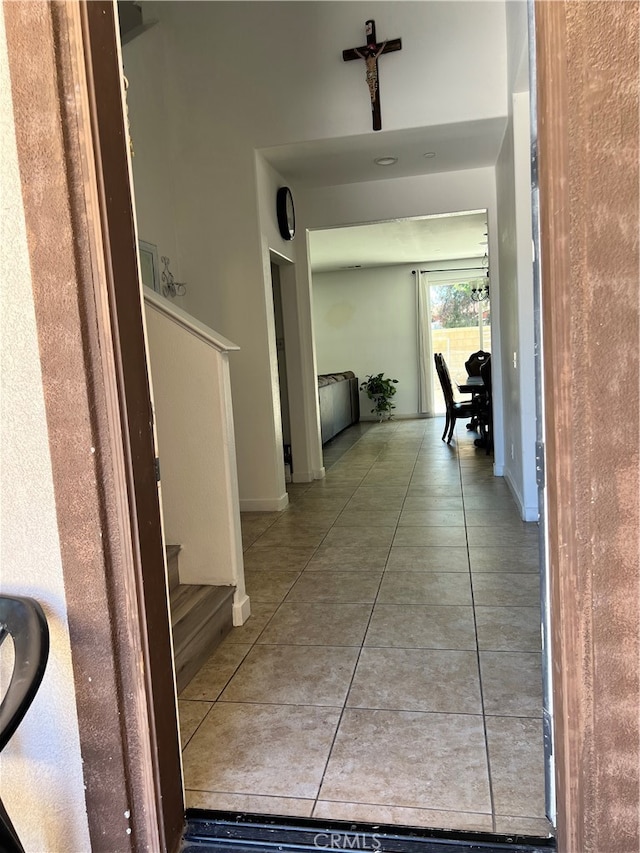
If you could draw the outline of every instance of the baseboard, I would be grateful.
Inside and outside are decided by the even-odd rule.
[[[314,469],[313,475],[314,473],[314,480],[320,480],[325,478],[326,474],[326,470],[324,466],[319,469],[315,470]]]
[[[234,601],[232,607],[232,612],[233,626],[238,627],[244,624],[251,614],[250,598],[245,593],[241,598],[236,591],[234,597]]]
[[[504,474],[504,478],[516,502],[522,520],[526,522],[537,522],[539,518],[538,506],[526,506],[518,488],[511,475],[510,471],[507,469]]]
[[[294,471],[292,475],[292,482],[297,483],[302,483],[311,482],[315,479],[313,471],[309,472],[305,471],[301,472],[296,472]]]
[[[424,413],[410,413],[396,414],[394,413],[390,421],[425,419],[435,417],[441,417],[438,415],[431,415]],[[360,415],[360,421],[369,422],[379,422],[379,417],[374,415]],[[383,422],[387,422],[386,418]]]
[[[493,470],[494,476],[499,477],[504,477],[505,475],[505,469],[503,465],[494,463],[493,468]]]
[[[281,511],[285,509],[289,501],[286,491],[280,498],[268,499],[239,499],[240,512],[268,512]]]

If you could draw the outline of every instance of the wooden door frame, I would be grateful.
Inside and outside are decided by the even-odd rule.
[[[177,848],[183,817],[181,778],[152,432],[124,123],[120,99],[120,71],[113,5],[107,2],[29,0],[4,4],[17,136],[68,610],[92,849],[169,851]],[[559,850],[619,853],[638,848],[638,808],[638,578],[638,324],[628,307],[637,303],[638,246],[637,3],[614,0],[604,3],[536,0],[543,315],[549,515],[549,563],[552,597]],[[622,181],[611,167],[613,139],[625,169]],[[613,362],[621,377],[608,387],[600,380]],[[627,631],[626,646],[611,626]],[[616,291],[602,287],[615,280]]]
[[[639,453],[638,310],[639,152],[638,93],[639,3],[620,0],[593,2],[569,0],[536,0],[536,51],[546,451],[554,711],[558,850],[585,853],[628,853],[639,848],[639,659],[638,627],[640,623],[639,544]]]
[[[123,114],[117,32],[113,3],[32,0],[4,4],[18,155],[27,231],[71,646],[88,821],[92,851],[175,851],[180,842],[185,821],[164,555],[154,460],[155,456],[128,158],[128,134]]]

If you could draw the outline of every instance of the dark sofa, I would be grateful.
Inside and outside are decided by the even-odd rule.
[[[318,375],[318,388],[322,443],[324,444],[347,427],[360,420],[358,379],[351,370],[340,373]]]

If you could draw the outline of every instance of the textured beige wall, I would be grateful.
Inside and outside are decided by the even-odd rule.
[[[43,605],[51,631],[51,652],[43,683],[28,714],[2,755],[2,798],[25,848],[30,851],[89,851],[89,842],[66,610],[54,500],[25,227],[16,151],[3,15],[0,10],[0,218],[0,263],[4,284],[0,298],[0,588],[4,594],[31,595]]]
[[[640,849],[639,801],[640,741],[640,607],[640,482],[639,315],[638,311],[640,130],[638,119],[640,20],[638,2],[564,2],[536,2],[538,75],[538,117],[541,215],[545,401],[552,626],[556,776],[558,792],[558,850],[579,853],[629,853]]]

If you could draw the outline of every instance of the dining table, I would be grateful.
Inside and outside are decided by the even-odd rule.
[[[484,389],[484,382],[481,376],[467,376],[463,383],[458,384],[458,390],[462,393],[468,393],[473,394],[483,393]]]

